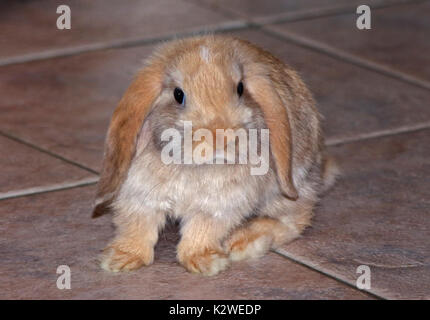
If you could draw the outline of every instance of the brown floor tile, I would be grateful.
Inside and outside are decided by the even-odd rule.
[[[415,132],[359,142],[330,148],[330,152],[338,158],[343,174],[335,187],[325,196],[316,212],[312,227],[305,232],[302,238],[284,247],[285,251],[296,258],[353,283],[357,280],[356,268],[360,265],[368,265],[371,270],[371,291],[386,298],[423,299],[430,299],[430,221],[429,217],[430,209],[430,163],[430,129]]]
[[[391,130],[401,127],[406,127],[421,123],[430,124],[430,109],[427,104],[430,99],[430,92],[391,78],[332,58],[301,47],[266,36],[256,32],[242,31],[237,34],[252,41],[269,50],[298,71],[314,95],[319,109],[324,117],[324,127],[326,136],[329,141],[336,141],[383,130]]]
[[[111,215],[95,219],[90,219],[90,213],[94,187],[86,187],[9,200],[0,201],[0,280],[2,284],[0,299],[20,298],[53,299],[71,298],[76,299],[262,299],[370,299],[361,292],[292,262],[272,252],[258,261],[237,263],[224,273],[211,278],[189,274],[175,262],[175,243],[177,239],[176,229],[171,225],[162,236],[156,251],[155,264],[132,273],[112,274],[101,270],[96,260],[96,256],[112,235]],[[60,290],[56,289],[57,265],[68,265],[71,269],[71,290]]]
[[[0,57],[9,57],[56,49],[61,49],[94,43],[140,37],[146,37],[151,38],[216,24],[223,23],[227,19],[222,15],[184,0],[153,0],[149,1],[131,0],[71,0],[67,2],[71,10],[71,30],[57,30],[56,21],[59,16],[56,12],[57,7],[60,3],[53,1],[21,1],[7,0],[1,2],[0,7]]]
[[[93,180],[98,177],[93,174],[57,159],[19,143],[4,137],[0,135],[0,148],[1,152],[0,161],[0,198],[11,196],[24,192],[36,192],[56,185],[58,187],[73,183]]]
[[[362,4],[363,1],[355,0],[287,0],[267,0],[263,1],[259,0],[203,0],[206,4],[225,11],[240,15],[254,18],[272,15],[278,15],[282,13],[299,13],[307,11],[312,11],[316,13],[320,10],[331,8],[357,5]],[[387,3],[385,4],[405,2],[401,0],[387,0],[383,1],[377,0],[368,0],[366,3],[370,5],[374,3],[377,4]]]
[[[373,9],[372,14],[372,30],[358,30],[356,26],[356,20],[358,16],[354,13],[296,22],[281,24],[282,28],[340,49],[349,53],[383,64],[425,80],[430,80],[430,18],[430,2],[396,6],[382,9]]]
[[[105,136],[111,114],[121,96],[132,79],[133,75],[142,64],[143,59],[150,54],[153,48],[146,46],[137,48],[124,50],[112,50],[18,65],[3,67],[0,76],[0,92],[5,95],[0,103],[1,123],[0,128],[22,138],[94,169],[98,169],[101,162],[101,158]]]
[[[0,76],[0,93],[2,97],[0,104],[0,129],[96,170],[100,168],[104,138],[111,113],[131,80],[132,76],[141,65],[142,59],[150,54],[153,48],[149,46],[89,53],[75,56],[3,67]],[[299,71],[315,95],[320,110],[325,117],[325,129],[328,139],[341,139],[354,137],[361,134],[407,126],[430,121],[430,110],[427,105],[430,100],[430,92],[326,56],[271,37],[257,31],[241,31],[234,34],[248,39],[270,50]]]

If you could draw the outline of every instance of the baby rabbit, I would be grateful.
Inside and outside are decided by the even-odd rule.
[[[324,156],[324,145],[320,127],[320,117],[310,93],[298,75],[285,64],[267,52],[246,41],[232,37],[211,35],[173,41],[162,46],[147,61],[130,86],[113,114],[107,136],[103,166],[93,216],[98,216],[107,208],[113,209],[117,235],[103,252],[101,267],[111,271],[133,270],[153,262],[154,247],[168,216],[180,220],[181,239],[177,248],[177,260],[189,271],[206,275],[213,275],[226,268],[230,261],[260,257],[271,248],[275,248],[296,238],[310,223],[313,208],[321,192],[334,182],[337,167]],[[194,153],[203,144],[207,150],[216,152],[207,159],[225,161],[225,145],[216,145],[208,139],[193,139],[189,149],[180,143],[186,139],[185,123],[192,123],[191,134],[203,128],[217,136],[220,129],[266,130],[269,139],[258,143],[259,151],[270,150],[265,161],[268,167],[266,174],[251,174],[252,163],[234,161],[223,165],[209,161],[184,163],[187,153]],[[168,144],[176,144],[180,155],[172,162],[166,164],[164,151]],[[179,143],[166,140],[166,131],[174,128],[179,135]],[[238,136],[225,134],[226,142],[237,146]]]

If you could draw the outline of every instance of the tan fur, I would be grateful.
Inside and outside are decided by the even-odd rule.
[[[145,216],[136,214],[132,215],[117,214],[114,221],[118,227],[116,236],[109,245],[105,248],[101,258],[103,269],[114,272],[121,271],[128,271],[136,269],[144,265],[148,265],[152,263],[154,258],[154,247],[158,239],[158,230],[163,227],[165,223],[165,218],[164,214],[158,213],[152,213],[146,212]]]
[[[181,229],[182,237],[177,250],[178,261],[190,272],[201,273],[208,275],[213,275],[226,268],[228,264],[228,258],[221,245],[221,240],[227,236],[228,230],[224,224],[220,224],[208,217],[196,215],[190,219],[186,225]]]
[[[124,179],[131,162],[135,150],[136,138],[153,102],[161,90],[161,78],[162,66],[159,64],[154,64],[142,70],[128,89],[115,111],[108,131],[108,137],[106,142],[103,166],[98,186],[97,197],[102,197],[104,201],[110,200],[117,190]],[[92,215],[95,217],[102,214],[102,212],[97,213],[97,207]],[[104,197],[109,194],[109,198]]]
[[[297,207],[293,215],[285,215],[277,218],[263,217],[258,217],[251,220],[243,226],[235,230],[230,236],[225,243],[225,250],[229,253],[230,259],[235,261],[239,260],[257,258],[263,255],[271,248],[276,248],[297,238],[306,227],[310,225],[312,214],[312,206],[303,204]]]
[[[291,130],[289,122],[287,109],[284,106],[278,94],[271,83],[269,79],[260,78],[249,82],[249,88],[254,98],[262,109],[264,114],[266,123],[270,132],[271,147],[275,160],[280,186],[283,192],[292,199],[296,199],[298,195],[293,183],[291,169],[292,163],[291,158]]]
[[[116,236],[102,256],[102,266],[110,271],[131,270],[151,263],[159,229],[163,227],[165,218],[169,216],[181,220],[181,239],[177,249],[178,261],[189,271],[212,275],[226,268],[231,260],[261,256],[269,249],[295,239],[310,222],[313,207],[327,183],[334,181],[335,167],[325,160],[319,115],[311,95],[297,74],[269,53],[245,41],[225,36],[205,36],[170,42],[161,47],[149,60],[125,94],[113,116],[107,137],[104,163],[98,191],[98,204],[93,214],[100,215],[104,209],[111,208],[115,214]],[[184,121],[192,121],[194,130],[205,128],[215,133],[217,129],[270,129],[270,169],[265,175],[257,176],[250,175],[250,164],[214,165],[202,165],[164,164],[161,160],[160,133],[167,128],[181,128]],[[172,97],[175,87],[182,88],[186,95],[185,106],[179,106]],[[239,80],[244,84],[244,95],[239,98],[236,91]]]
[[[334,184],[335,183],[337,178],[340,174],[341,173],[339,168],[336,162],[333,157],[328,156],[324,159],[323,166],[323,178],[322,176],[324,183],[324,191],[326,191],[330,189]]]

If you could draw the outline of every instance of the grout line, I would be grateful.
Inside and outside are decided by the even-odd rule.
[[[376,138],[380,138],[423,130],[430,129],[430,122],[411,126],[407,126],[368,133],[347,138],[334,138],[326,140],[326,146],[336,146],[350,143],[363,141]],[[73,182],[55,184],[43,187],[37,187],[8,192],[0,193],[0,201],[7,199],[37,194],[57,191],[94,184],[98,182],[99,178],[98,176],[96,177],[91,177],[81,180]],[[0,132],[0,134],[12,139],[18,142],[61,160],[84,169],[90,169],[82,166],[78,163],[72,162],[54,153],[38,148],[38,147],[4,133]],[[98,174],[95,170],[93,173]]]
[[[90,177],[80,180],[71,182],[59,183],[46,186],[33,187],[19,190],[0,193],[0,201],[3,200],[14,198],[39,194],[55,191],[65,190],[73,188],[87,186],[92,185],[97,183],[100,177]]]
[[[211,32],[219,33],[251,28],[262,28],[262,31],[276,37],[293,42],[328,55],[377,72],[429,89],[430,83],[395,70],[383,65],[343,52],[319,42],[311,40],[296,34],[278,30],[266,25],[270,24],[314,18],[345,13],[345,11],[356,6],[340,6],[325,9],[301,11],[292,14],[288,13],[283,13],[261,18],[235,20],[207,27],[203,29],[191,30],[176,34],[172,34],[151,38],[142,37],[104,42],[63,49],[45,51],[39,53],[19,56],[10,58],[0,59],[0,67],[2,66],[74,55],[107,49],[131,47],[152,44],[173,39]],[[430,123],[423,123],[412,126],[408,126],[372,132],[351,137],[327,139],[326,146],[333,146],[370,139],[417,131],[430,128]],[[92,177],[85,180],[63,184],[57,184],[46,187],[38,187],[4,193],[0,193],[0,200],[22,196],[66,189],[97,183],[98,177]],[[0,131],[1,135],[53,157],[75,166],[94,174],[100,173],[79,163],[68,159],[53,152],[44,149],[10,134]],[[424,0],[387,2],[383,1],[372,5],[373,8],[381,8],[410,3],[426,2]],[[224,14],[228,14],[230,18],[238,14],[229,10],[225,11],[217,7],[209,7],[213,10],[216,10]]]
[[[396,79],[399,79],[426,89],[430,89],[430,82],[413,76],[376,62],[354,55],[324,44],[284,30],[280,30],[274,26],[269,26],[268,24],[322,17],[325,16],[345,13],[349,6],[341,6],[333,8],[322,9],[275,15],[262,18],[246,19],[230,10],[225,11],[221,8],[209,6],[210,8],[230,17],[233,14],[240,17],[240,20],[234,20],[211,26],[208,26],[203,29],[197,28],[193,30],[151,38],[141,37],[124,39],[91,44],[63,49],[50,50],[37,53],[18,56],[8,58],[0,59],[0,67],[4,66],[69,56],[108,49],[125,48],[152,44],[173,39],[208,33],[219,33],[251,28],[261,28],[262,32],[300,45],[310,49],[373,71],[378,72]],[[418,3],[425,2],[425,0],[408,0],[388,2],[383,0],[372,5],[375,9],[410,3]],[[202,5],[208,8],[208,5]]]
[[[367,69],[390,77],[399,80],[399,79],[425,89],[430,89],[430,82],[391,68],[387,66],[346,52],[325,44],[282,29],[282,30],[275,26],[264,26],[261,31],[269,35],[283,39],[320,53],[322,53],[337,59],[348,62],[359,67]]]
[[[302,10],[294,12],[284,12],[268,16],[263,16],[259,17],[251,18],[251,21],[258,25],[277,24],[304,20],[315,19],[336,15],[344,14],[348,13],[355,12],[357,6],[349,5],[342,6],[330,7],[326,8],[314,9]]]
[[[63,49],[51,50],[8,58],[0,59],[0,67],[10,65],[75,55],[88,52],[100,51],[105,49],[124,48],[152,44],[176,38],[180,38],[210,32],[226,32],[255,27],[262,27],[264,32],[280,37],[308,48],[371,70],[430,90],[430,83],[426,81],[393,69],[384,65],[353,55],[320,42],[314,41],[293,33],[277,30],[272,27],[266,27],[267,24],[272,24],[316,18],[345,13],[354,6],[345,6],[319,10],[301,11],[292,14],[288,13],[253,19],[246,21],[241,20],[197,31],[192,31],[152,38],[132,38],[107,42],[96,43]],[[0,193],[0,200],[15,198],[87,186],[97,183],[100,177],[90,177],[79,181],[54,184],[43,187],[36,187]],[[430,123],[424,123],[413,126],[401,127],[391,130],[384,130],[363,134],[350,138],[328,139],[327,145],[332,146],[415,131],[430,128]],[[378,299],[387,300],[384,297],[367,290],[360,290],[349,280],[340,276],[324,270],[313,264],[302,261],[282,249],[273,250],[273,252],[291,261],[346,285],[351,288],[365,293],[370,296]],[[56,158],[95,174],[99,172],[80,164],[6,133],[0,131],[1,135]],[[372,4],[372,8],[381,8],[408,2],[404,1],[380,6]]]
[[[238,18],[247,20],[247,16],[243,14],[240,14],[224,6],[216,4],[217,3],[209,3],[205,1],[199,0],[184,0],[187,2],[195,5],[201,8],[208,10],[217,12],[225,16],[225,17],[234,19]]]
[[[355,283],[337,274],[335,274],[328,270],[325,270],[314,264],[310,262],[305,262],[287,252],[286,250],[278,248],[271,251],[291,261],[307,268],[311,270],[315,271],[336,281],[346,285],[357,291],[364,293],[374,298],[381,300],[388,300],[388,299],[376,293],[370,291],[366,289],[358,289],[355,284]]]
[[[72,160],[70,160],[64,157],[50,151],[37,146],[20,138],[16,137],[13,135],[0,131],[0,135],[1,135],[14,141],[20,143],[38,151],[41,152],[70,164],[91,173],[98,175],[99,173],[96,171],[79,163]]]
[[[219,33],[237,30],[270,24],[301,20],[321,17],[345,13],[355,8],[355,6],[348,6],[350,5],[310,10],[304,10],[291,13],[284,13],[251,19],[234,11],[221,7],[212,6],[198,1],[188,0],[188,1],[207,9],[214,10],[224,15],[228,18],[238,18],[241,20],[235,20],[200,28],[200,27],[180,33],[169,34],[151,38],[149,37],[139,37],[87,44],[63,49],[56,49],[0,59],[0,67],[5,66],[43,60],[61,57],[65,57],[90,52],[112,49],[125,48],[152,44],[177,38],[181,38],[210,32],[215,33]],[[373,4],[372,7],[377,8],[382,8],[401,4],[421,2],[426,0],[400,0],[392,2],[388,2],[382,0]]]
[[[196,0],[185,0],[203,8],[216,11],[219,13],[224,15],[229,18],[237,18],[244,19],[252,24],[261,25],[297,21],[301,20],[316,19],[329,16],[350,13],[355,13],[356,9],[359,4],[358,2],[353,4],[333,6],[324,8],[324,7],[313,9],[304,9],[291,12],[285,10],[279,13],[274,14],[270,14],[266,16],[260,16],[252,17],[246,14],[230,9],[227,7]],[[370,6],[374,9],[386,8],[401,5],[424,2],[429,0],[374,0]]]
[[[307,48],[330,56],[366,69],[418,86],[425,89],[430,89],[430,82],[428,81],[397,70],[385,65],[354,55],[317,41],[310,39],[306,37],[277,28],[274,24],[302,20],[315,19],[339,14],[354,13],[358,4],[310,10],[304,10],[291,13],[285,12],[265,17],[258,17],[254,18],[245,16],[236,12],[222,8],[210,6],[203,4],[206,8],[210,8],[223,14],[234,15],[248,21],[249,26],[260,29],[263,33],[292,42]],[[400,5],[404,5],[425,2],[429,0],[395,0],[393,1],[382,0],[372,3],[371,7],[375,9],[380,9]]]
[[[331,7],[315,9],[306,9],[293,12],[282,12],[278,14],[275,14],[264,17],[265,16],[257,17],[250,20],[255,23],[261,25],[282,23],[303,20],[316,19],[335,15],[348,14],[356,14],[356,9],[359,3],[354,3],[356,4],[342,5]],[[428,0],[396,0],[392,1],[382,0],[378,1],[374,0],[369,6],[373,9],[380,9],[387,8],[400,5],[405,5],[413,3],[420,3]]]
[[[358,134],[352,137],[340,138],[330,138],[326,140],[326,146],[333,146],[362,141],[371,139],[375,138],[379,138],[396,135],[400,134],[413,132],[421,130],[430,129],[430,122],[425,122],[427,123],[422,123],[414,125],[403,126],[392,129],[388,129],[384,130],[369,132],[371,133]]]
[[[85,53],[110,49],[126,48],[153,44],[174,39],[209,33],[220,33],[244,29],[253,27],[246,21],[242,20],[235,20],[197,29],[193,29],[179,33],[174,33],[152,38],[144,37],[139,37],[129,38],[83,45],[62,49],[56,49],[6,58],[0,60],[0,67],[5,66],[30,62],[70,56]]]

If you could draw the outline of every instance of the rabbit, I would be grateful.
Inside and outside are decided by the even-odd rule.
[[[326,156],[320,124],[321,119],[311,94],[296,72],[268,52],[247,41],[228,35],[206,35],[171,41],[160,46],[147,61],[127,90],[113,114],[107,135],[102,169],[98,187],[93,218],[112,210],[117,233],[101,254],[101,268],[113,272],[134,270],[144,265],[150,265],[154,259],[154,247],[167,218],[179,219],[181,238],[177,247],[177,261],[189,271],[209,276],[214,275],[227,268],[232,261],[262,257],[267,251],[296,239],[311,222],[312,212],[320,194],[334,183],[338,170],[334,161]],[[185,121],[191,121],[193,133],[199,128],[206,128],[213,133],[218,129],[266,129],[269,133],[269,157],[267,174],[251,175],[249,162],[221,165],[204,162],[199,164],[163,163],[161,153],[166,144],[162,137],[165,129],[176,128],[182,137],[184,133],[182,127]],[[193,143],[192,150],[198,147]]]

